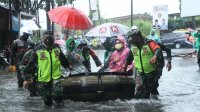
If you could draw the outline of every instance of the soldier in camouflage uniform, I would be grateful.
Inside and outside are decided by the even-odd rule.
[[[34,64],[37,64],[38,68],[37,79],[38,86],[38,90],[44,101],[45,105],[50,106],[52,105],[53,101],[53,100],[57,103],[61,103],[63,102],[62,93],[62,89],[60,81],[61,75],[61,65],[66,68],[66,67],[70,67],[67,59],[61,50],[59,46],[59,45],[54,44],[54,38],[52,32],[53,31],[48,31],[43,34],[43,43],[35,48],[32,54],[32,57],[24,71],[28,72]]]
[[[18,39],[14,40],[13,45],[12,43],[11,54],[11,65],[14,66],[14,65],[16,66],[17,74],[18,83],[18,87],[21,87],[19,88],[23,87],[23,80],[22,78],[20,68],[19,70],[20,63],[24,54],[25,54],[28,49],[29,44],[30,45],[31,45],[35,44],[29,39],[28,38],[32,33],[31,31],[27,29],[27,30],[22,31],[21,29],[20,34],[21,37]]]
[[[28,85],[23,87],[26,88],[29,90],[30,94],[30,96],[37,96],[37,90],[36,77],[37,67],[35,66],[34,65],[28,73],[24,73],[23,70],[30,60],[31,59],[31,55],[33,52],[33,50],[34,46],[32,45],[28,47],[29,50],[25,53],[22,59],[20,67],[21,71],[22,79],[25,80],[28,80],[28,84],[26,84],[26,81],[24,81],[24,84],[22,85]]]

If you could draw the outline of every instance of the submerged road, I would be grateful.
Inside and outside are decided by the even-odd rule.
[[[174,57],[172,61],[172,66],[173,66],[172,70],[168,73],[164,68],[163,75],[158,83],[160,83],[159,90],[160,94],[157,100],[153,99],[141,100],[143,99],[135,100],[137,99],[125,100],[125,101],[118,99],[114,101],[96,102],[76,102],[68,100],[65,100],[63,106],[57,106],[53,105],[52,107],[45,107],[40,97],[30,97],[28,91],[24,89],[19,89],[17,86],[17,81],[16,74],[6,74],[0,75],[0,111],[3,112],[200,112],[200,72],[198,67],[196,63],[196,57],[188,57],[184,58],[180,57]],[[96,54],[100,55],[100,59],[103,59],[103,51],[99,50]],[[186,52],[186,50],[178,51],[174,50],[171,52],[181,53]],[[93,72],[99,69],[93,65]],[[95,63],[92,61],[93,64]]]

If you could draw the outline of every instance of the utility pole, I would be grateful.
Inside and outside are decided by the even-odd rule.
[[[89,0],[89,18],[92,20],[93,24],[93,28],[95,25],[95,20],[93,20],[93,13],[94,13],[91,8],[91,0]]]
[[[131,0],[131,28],[133,25],[133,0]]]
[[[11,5],[12,1],[10,0],[9,1],[9,41],[12,41],[12,9]]]
[[[36,14],[36,21],[39,26],[39,30],[37,32],[37,43],[39,41],[40,37],[40,21],[39,18],[40,20],[39,15],[39,8],[36,7],[39,7],[38,4],[39,6],[38,1],[39,0],[35,0],[35,4]]]
[[[91,6],[91,0],[89,0],[89,17],[92,21],[92,17]]]
[[[101,18],[99,5],[99,0],[97,0],[97,4],[98,14],[99,23],[101,24]]]
[[[47,30],[51,30],[51,23],[47,12],[50,10],[50,0],[46,0],[46,4],[47,10],[46,9],[47,22]]]
[[[54,23],[52,21],[52,30],[54,36]],[[51,2],[52,8],[53,10],[54,6],[54,0],[51,0],[52,4]]]

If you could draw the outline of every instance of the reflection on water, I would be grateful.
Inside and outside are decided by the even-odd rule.
[[[94,102],[76,102],[68,100],[64,100],[64,106],[54,105],[51,107],[45,107],[40,97],[29,97],[28,91],[23,89],[18,89],[16,81],[17,79],[15,74],[4,75],[0,75],[0,110],[3,112],[14,112],[12,111],[21,112],[62,112],[120,112],[200,112],[200,73],[196,64],[196,59],[194,58],[185,59],[181,58],[174,58],[172,62],[173,66],[172,71],[168,72],[164,69],[163,75],[160,80],[160,84],[159,89],[160,95],[158,96],[158,100],[152,99],[154,98],[148,99],[143,99],[135,100],[137,99],[126,100],[120,100],[118,99],[114,101]],[[92,66],[94,70],[98,70],[98,67]],[[103,54],[101,50],[101,52],[97,52],[97,54]],[[100,56],[101,59],[104,56]]]

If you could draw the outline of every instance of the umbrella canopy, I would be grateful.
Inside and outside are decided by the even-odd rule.
[[[49,17],[52,22],[53,20],[53,22],[58,24],[65,28],[70,29],[79,30],[83,30],[88,29],[92,27],[92,22],[89,18],[88,16],[87,16],[81,11],[80,10],[73,7],[63,6],[59,7],[53,9],[48,12]]]
[[[35,21],[31,19],[29,20],[21,20],[22,28],[24,27],[29,29],[30,30],[39,30],[39,28],[35,22],[33,22]]]
[[[127,34],[128,31],[130,31],[130,28],[124,25],[116,23],[106,23],[102,24],[98,26],[97,26],[88,32],[85,36],[91,37],[93,36],[106,37],[110,37],[119,35],[123,35]]]

